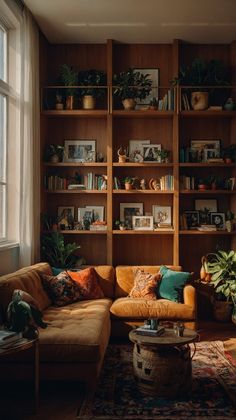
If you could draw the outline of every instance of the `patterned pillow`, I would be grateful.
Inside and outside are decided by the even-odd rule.
[[[82,298],[80,291],[76,283],[65,270],[56,276],[45,275],[43,274],[41,275],[44,288],[45,288],[49,295],[54,305],[59,306],[63,306],[76,301]]]
[[[153,275],[149,273],[145,272],[139,268],[138,267],[135,271],[134,285],[129,294],[129,297],[134,298],[155,299],[156,299],[156,293],[155,293],[157,286],[158,283],[162,276],[158,273]]]
[[[82,297],[85,300],[103,298],[104,296],[103,290],[101,288],[100,283],[99,285],[98,275],[96,271],[93,267],[90,267],[85,269],[78,272],[67,271],[70,276],[76,283],[79,287]]]

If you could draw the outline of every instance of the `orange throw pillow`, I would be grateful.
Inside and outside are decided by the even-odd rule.
[[[155,299],[157,298],[156,293],[157,285],[160,279],[161,279],[161,275],[159,273],[155,274],[154,275],[146,272],[138,268],[135,272],[134,286],[133,287],[129,294],[129,297],[134,298],[141,298],[150,300],[151,299]]]
[[[76,282],[79,287],[80,292],[84,300],[103,298],[104,294],[102,290],[98,280],[98,276],[96,270],[92,267],[90,267],[85,269],[78,272],[76,272],[68,271],[69,276]]]

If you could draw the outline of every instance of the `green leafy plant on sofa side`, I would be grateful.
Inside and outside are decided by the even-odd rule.
[[[51,266],[61,268],[70,268],[74,266],[80,257],[76,256],[74,252],[81,247],[75,243],[69,243],[65,244],[64,237],[61,233],[57,232],[53,232],[51,233],[43,235],[41,241],[42,258],[50,264]]]
[[[212,275],[210,282],[214,286],[216,294],[228,301],[234,301],[236,297],[236,252],[232,250],[228,252],[220,250],[216,253],[212,253],[207,255],[208,262],[207,263],[207,272]]]

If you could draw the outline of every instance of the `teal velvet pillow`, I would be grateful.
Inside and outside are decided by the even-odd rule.
[[[170,269],[165,266],[161,266],[160,271],[162,277],[159,283],[157,293],[158,293],[158,297],[166,299],[177,302],[183,302],[183,289],[186,283],[189,279],[192,273],[186,272],[182,272],[175,271]]]

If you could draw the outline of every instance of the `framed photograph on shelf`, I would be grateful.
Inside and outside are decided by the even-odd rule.
[[[195,210],[200,211],[204,211],[206,208],[208,211],[209,212],[217,212],[217,200],[215,199],[196,199],[195,202]]]
[[[167,206],[153,205],[152,208],[152,213],[154,220],[155,223],[159,223],[172,224],[171,207],[172,206]]]
[[[75,208],[72,206],[59,206],[58,209],[58,223],[60,228],[62,229],[66,229],[73,224],[74,220],[74,216]]]
[[[159,92],[158,94],[159,80],[159,68],[135,68],[134,70],[139,72],[144,75],[148,74],[148,78],[152,80],[152,88],[149,95],[143,100],[137,100],[137,104],[136,107],[137,109],[149,105],[152,99],[155,98],[158,100]]]
[[[161,162],[161,158],[159,153],[161,150],[161,144],[151,144],[149,145],[143,145],[143,161],[146,162]]]
[[[143,214],[143,203],[120,203],[120,221],[124,223],[130,229],[132,229],[132,217],[135,216],[142,216]]]
[[[90,162],[95,162],[96,160],[96,140],[65,140],[64,145],[64,162],[79,162],[83,163]]]
[[[211,224],[215,225],[218,230],[225,230],[225,213],[222,213],[212,212],[210,216],[211,218]]]
[[[150,144],[150,140],[129,140],[129,161],[132,162],[143,162],[143,145],[146,145]]]
[[[188,229],[196,229],[200,222],[199,216],[199,212],[197,211],[185,211],[184,213],[186,216],[187,225]]]
[[[93,210],[89,209],[85,207],[84,208],[82,207],[83,208],[78,208],[78,222],[83,223],[84,219],[85,220],[89,221],[90,225],[94,220],[94,214]]]
[[[90,211],[93,211],[93,220],[96,221],[104,221],[104,206],[87,206],[84,208]]]
[[[132,226],[134,230],[153,230],[153,216],[132,216]]]
[[[203,139],[199,140],[195,139],[197,140],[191,140],[190,144],[191,146],[191,150],[195,153],[197,162],[207,162],[209,158],[220,158],[221,140],[218,140],[220,139],[214,140],[215,139],[209,140],[211,139],[205,140]],[[206,150],[210,150],[207,154]]]

